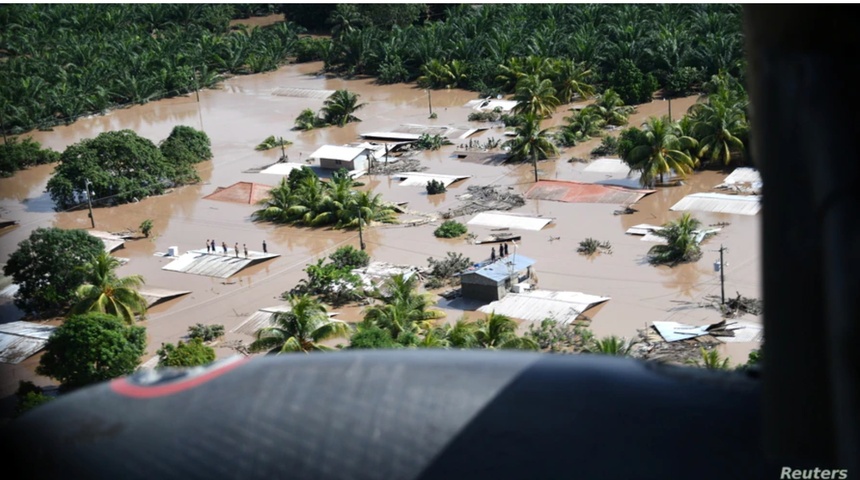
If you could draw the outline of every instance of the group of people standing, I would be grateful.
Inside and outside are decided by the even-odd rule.
[[[499,248],[499,254],[498,258],[503,258],[509,255],[509,247],[507,243],[502,243]],[[497,258],[495,247],[491,247],[491,254],[490,258],[491,262],[495,262]]]
[[[206,245],[207,253],[217,253],[216,241],[213,238],[212,240],[206,239]],[[222,242],[221,246],[224,255],[228,255],[228,248],[226,242]],[[239,245],[237,241],[234,246],[234,253],[236,258],[240,257],[239,256]],[[248,249],[245,243],[244,245],[243,243],[244,257],[248,259]],[[262,244],[263,253],[267,253],[267,245],[265,239]]]

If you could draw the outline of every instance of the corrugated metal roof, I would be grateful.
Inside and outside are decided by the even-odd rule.
[[[522,320],[538,322],[551,317],[563,325],[575,320],[583,312],[596,305],[610,300],[610,297],[604,297],[577,292],[535,290],[521,293],[512,293],[507,295],[502,299],[481,307],[477,310],[487,313],[493,312]]]
[[[492,111],[499,107],[502,112],[509,112],[516,106],[518,102],[510,100],[492,99],[479,99],[469,101],[463,106],[465,107],[480,111]]]
[[[292,308],[288,305],[279,305],[271,307],[263,308],[254,313],[238,326],[231,330],[231,332],[245,334],[249,336],[254,337],[257,331],[262,328],[272,326],[272,321],[276,313],[285,312],[289,312]]]
[[[522,255],[514,254],[500,259],[476,270],[463,272],[461,275],[475,274],[493,280],[497,282],[502,281],[510,277],[512,272],[517,273],[522,271],[535,264],[535,260]]]
[[[171,290],[147,286],[142,286],[138,289],[138,293],[147,301],[147,306],[150,307],[160,302],[176,297],[191,293],[191,291],[185,290]]]
[[[102,241],[104,245],[105,251],[109,253],[124,245],[124,239],[123,237],[106,232],[97,230],[86,230],[92,236],[98,238]]]
[[[651,232],[662,229],[665,227],[655,225],[645,224],[639,224],[634,226],[627,229],[625,233],[629,235],[646,235]]]
[[[300,98],[306,98],[325,99],[336,92],[333,90],[310,89],[291,87],[280,87],[273,90],[272,95]]]
[[[47,340],[57,327],[48,325],[22,321],[17,321],[4,324],[0,324],[0,362],[7,363],[17,364],[36,353],[43,348]]]
[[[631,189],[617,186],[569,181],[541,180],[532,186],[526,193],[526,198],[559,201],[573,203],[606,203],[628,205],[634,204],[644,196],[654,192],[654,190],[647,190]]]
[[[539,231],[552,221],[552,218],[534,217],[523,216],[491,212],[481,212],[466,224],[471,225],[485,226],[492,228],[511,228],[525,230]]]
[[[690,210],[743,215],[756,215],[761,208],[760,201],[761,197],[757,195],[744,196],[738,195],[731,195],[715,193],[695,193],[687,196],[671,207],[671,211],[688,211]]]
[[[740,184],[753,184],[762,182],[760,172],[754,168],[744,167],[738,167],[728,176],[727,176],[723,183],[727,185]]]
[[[311,154],[308,158],[319,159],[328,159],[344,161],[351,161],[360,156],[364,153],[366,149],[361,147],[340,146],[328,145],[324,145]]]
[[[400,186],[418,186],[425,187],[429,181],[434,180],[443,183],[446,187],[455,182],[463,179],[470,178],[470,175],[454,175],[436,174],[420,172],[403,172],[390,175],[393,179],[402,179]]]
[[[249,251],[249,257],[245,258],[241,250],[237,258],[232,247],[228,247],[227,255],[219,253],[208,253],[204,250],[191,250],[180,256],[162,268],[166,270],[222,278],[228,278],[248,266],[280,256],[278,254]]]
[[[487,127],[474,128],[464,127],[442,126],[410,124],[404,124],[390,131],[381,131],[359,134],[363,138],[386,139],[408,141],[414,141],[419,139],[421,135],[439,135],[450,140],[455,140],[464,139],[480,131],[487,130]]]
[[[3,268],[0,268],[0,298],[13,298],[17,292],[19,287],[18,285],[13,283],[13,279],[14,278],[2,275]]]
[[[286,162],[282,163],[277,163],[270,166],[262,170],[258,173],[265,174],[271,174],[284,176],[288,176],[292,170],[299,169],[307,165],[302,163],[293,163]]]
[[[416,134],[400,132],[383,132],[372,132],[360,134],[361,138],[372,139],[387,139],[403,141],[414,141],[418,140],[421,136],[420,134]]]
[[[592,161],[582,170],[586,172],[603,173],[628,174],[630,170],[629,166],[624,161],[619,159],[604,158],[600,158]]]
[[[709,328],[719,325],[719,323],[700,326],[695,326],[676,322],[664,321],[654,321],[653,325],[655,329],[667,342],[672,342],[689,339],[710,334]],[[721,341],[734,343],[737,342],[761,342],[763,331],[762,325],[748,322],[732,322],[724,326],[725,330],[733,332],[734,336],[717,336]]]

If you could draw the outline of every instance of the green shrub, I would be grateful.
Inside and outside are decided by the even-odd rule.
[[[210,342],[224,335],[225,333],[225,329],[224,325],[217,324],[215,325],[205,325],[201,323],[197,323],[196,325],[188,327],[188,336],[192,339],[199,339],[205,342]]]
[[[365,267],[370,263],[370,256],[364,251],[355,249],[352,245],[348,245],[339,248],[329,256],[329,259],[336,268],[340,270],[350,270]]]
[[[148,238],[149,237],[153,227],[153,221],[150,219],[146,219],[140,224],[139,229],[143,234],[144,236]]]
[[[157,352],[159,358],[158,367],[191,367],[205,365],[215,360],[215,353],[214,349],[204,344],[200,338],[195,338],[187,343],[181,341],[175,346],[169,343],[163,345]]]
[[[447,190],[445,185],[443,182],[432,179],[427,183],[426,188],[427,193],[430,195],[445,193]]]
[[[599,156],[603,156],[618,155],[618,150],[619,142],[618,138],[614,136],[607,135],[602,138],[600,146],[596,147],[591,151],[591,155],[596,157]]]
[[[439,227],[434,232],[434,236],[442,238],[455,238],[467,233],[467,227],[461,223],[453,220],[447,220]]]

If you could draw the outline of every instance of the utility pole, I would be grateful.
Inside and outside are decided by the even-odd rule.
[[[431,90],[429,89],[427,89],[428,96],[428,100],[429,114],[432,118],[433,113],[432,108],[431,94]]]
[[[359,227],[359,232],[360,248],[363,252],[364,251],[366,247],[364,242],[363,239],[362,220],[361,213],[361,208],[359,205],[357,208],[358,213]]]
[[[87,179],[85,179],[85,188],[89,211],[88,215],[91,221],[91,228],[95,228],[94,216],[93,215],[91,196],[90,190],[91,182]]]
[[[721,292],[721,302],[724,306],[725,302],[724,276],[724,268],[723,253],[725,249],[721,243],[721,245],[719,250],[720,254],[720,270]]]
[[[281,162],[282,161],[283,162],[288,160],[285,152],[284,141],[283,137],[279,137],[278,140],[280,144],[282,152]]]

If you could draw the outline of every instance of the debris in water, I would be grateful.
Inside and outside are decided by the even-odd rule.
[[[457,197],[463,203],[458,207],[454,208],[442,213],[442,218],[447,219],[487,211],[505,211],[525,205],[525,200],[523,196],[516,193],[499,191],[498,187],[492,186],[468,186],[466,194]]]
[[[721,297],[714,295],[705,296],[707,303],[702,306],[713,308],[721,311],[724,317],[731,318],[741,316],[748,313],[754,315],[760,315],[763,311],[763,303],[760,299],[745,297],[736,291],[736,297],[727,299],[725,305],[721,304]]]

